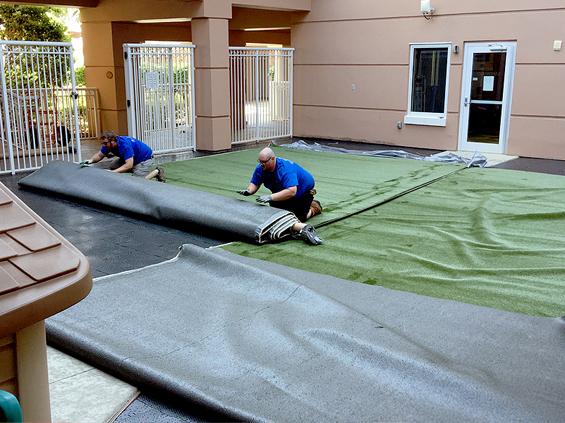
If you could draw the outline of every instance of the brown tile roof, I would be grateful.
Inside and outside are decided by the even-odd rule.
[[[0,182],[0,339],[61,311],[83,299],[90,291],[92,284],[89,262],[83,254],[46,223]]]

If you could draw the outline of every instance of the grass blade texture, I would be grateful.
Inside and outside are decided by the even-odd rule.
[[[258,247],[241,243],[229,245],[223,248],[238,254],[364,283],[380,285],[388,288],[537,316],[559,317],[565,314],[565,177],[499,169],[470,168],[368,211],[320,228],[316,232],[326,241],[320,246],[312,246],[296,241]]]

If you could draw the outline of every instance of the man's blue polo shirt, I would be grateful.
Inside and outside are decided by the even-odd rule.
[[[306,192],[313,188],[315,182],[313,176],[308,172],[297,164],[289,160],[276,157],[276,167],[273,172],[265,171],[258,165],[253,174],[251,181],[254,185],[259,186],[263,184],[273,193],[279,192],[285,189],[293,186],[297,186],[297,192],[296,197],[300,197]]]
[[[134,165],[150,159],[153,154],[153,152],[151,148],[142,142],[134,138],[123,136],[117,136],[117,142],[119,155],[123,160],[127,160],[133,157],[134,161]],[[100,151],[102,154],[106,155],[111,151],[104,146],[103,145]]]

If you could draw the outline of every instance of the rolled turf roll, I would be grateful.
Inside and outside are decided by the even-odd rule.
[[[290,237],[290,228],[300,221],[291,212],[218,195],[129,176],[92,167],[82,167],[77,164],[61,161],[52,161],[18,182],[22,188],[45,192],[78,202],[147,220],[188,232],[210,234],[231,240],[236,239],[261,244],[272,241],[277,241]]]

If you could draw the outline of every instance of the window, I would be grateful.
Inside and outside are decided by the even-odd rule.
[[[440,126],[446,126],[448,84],[450,63],[450,43],[441,43],[439,44],[412,44],[411,49],[408,112],[404,119],[405,124]]]

